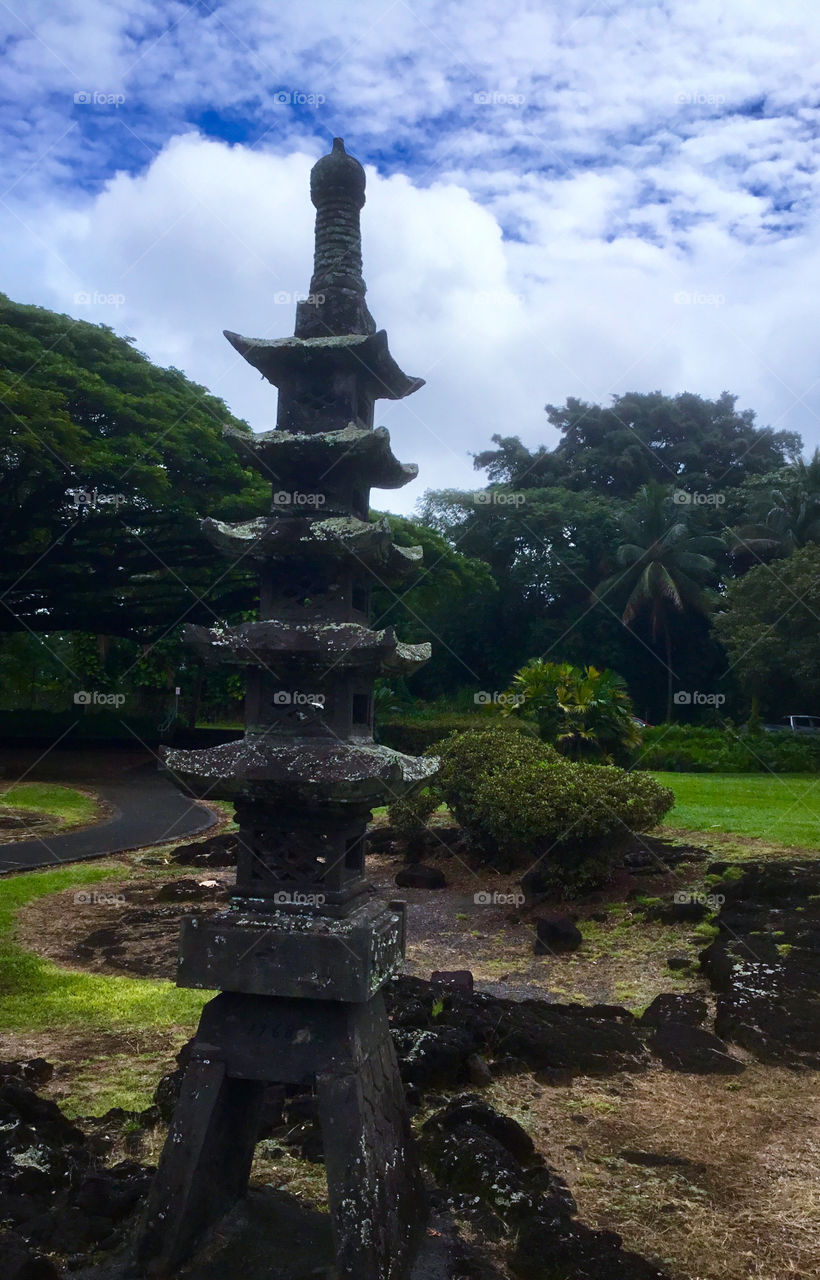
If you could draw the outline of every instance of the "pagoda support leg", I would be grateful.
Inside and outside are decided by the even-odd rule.
[[[154,1277],[173,1276],[179,1264],[192,1252],[203,1233],[233,1207],[237,1200],[245,1193],[260,1125],[265,1086],[259,1082],[228,1077],[225,1062],[193,1058],[185,1072],[181,1092],[150,1194],[144,1228],[136,1256],[145,1267],[145,1274]]]
[[[413,1147],[405,1099],[381,993],[365,1004],[334,1004],[332,1011],[322,1002],[222,993],[205,1006],[183,1081],[183,1087],[152,1189],[136,1256],[145,1276],[165,1280],[196,1252],[206,1233],[245,1193],[260,1125],[265,1089],[268,1084],[316,1083],[338,1280],[406,1280],[426,1218],[423,1189]]]

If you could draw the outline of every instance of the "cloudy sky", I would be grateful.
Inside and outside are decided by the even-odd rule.
[[[110,325],[156,362],[181,368],[260,430],[274,425],[276,393],[225,343],[223,327],[261,338],[293,332],[293,294],[307,289],[312,261],[311,165],[337,134],[368,169],[368,195],[362,221],[369,307],[402,367],[428,384],[403,404],[380,403],[376,421],[390,427],[397,456],[420,463],[420,481],[376,504],[408,511],[424,488],[483,483],[468,455],[487,447],[492,433],[518,434],[531,446],[556,443],[542,408],[572,395],[601,404],[626,390],[736,394],[762,425],[799,430],[808,445],[820,441],[820,370],[818,366],[820,25],[813,0],[734,0],[412,0],[207,0],[2,0],[3,53],[2,290],[14,298]]]

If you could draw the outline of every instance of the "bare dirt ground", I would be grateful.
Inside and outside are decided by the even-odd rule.
[[[820,1273],[820,1192],[817,1187],[819,1094],[816,1075],[756,1063],[744,1051],[733,1051],[749,1065],[740,1077],[694,1076],[652,1067],[647,1073],[576,1079],[569,1085],[551,1086],[527,1073],[496,1078],[486,1091],[489,1100],[527,1127],[547,1160],[566,1178],[587,1224],[617,1230],[627,1246],[657,1260],[675,1280],[809,1280]],[[476,903],[475,894],[515,894],[515,879],[477,872],[442,851],[427,860],[443,869],[449,887],[436,891],[395,888],[396,858],[372,856],[369,870],[383,894],[408,899],[408,971],[426,979],[434,969],[471,968],[478,988],[500,995],[622,1004],[640,1010],[662,991],[708,990],[702,978],[672,974],[665,961],[671,951],[696,955],[705,944],[690,925],[646,924],[632,894],[665,895],[676,889],[700,887],[706,863],[684,865],[671,872],[620,876],[606,891],[562,908],[575,915],[585,940],[579,951],[565,956],[534,956],[532,913],[505,902]],[[63,966],[108,974],[173,978],[180,916],[221,905],[234,872],[168,866],[162,859],[122,855],[95,891],[122,895],[124,903],[74,903],[71,891],[33,902],[20,915],[18,936],[23,945]],[[0,1057],[43,1056],[56,1065],[55,1075],[44,1089],[73,1115],[101,1115],[106,1109],[106,1089],[113,1080],[128,1080],[138,1106],[144,1106],[191,1028],[174,1027],[102,1036],[67,1030],[0,1035]],[[292,1156],[267,1150],[262,1142],[255,1167],[256,1180],[297,1193],[321,1208],[324,1195],[323,1169]],[[156,1160],[164,1135],[162,1128],[118,1135],[119,1150],[139,1160]],[[157,902],[158,889],[184,878],[198,885],[199,900]],[[711,836],[705,837],[717,857],[726,856]]]

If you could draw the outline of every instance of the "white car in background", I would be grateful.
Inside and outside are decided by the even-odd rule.
[[[820,733],[820,716],[804,715],[787,715],[782,722],[775,724],[768,723],[763,726],[764,730],[768,732]]]

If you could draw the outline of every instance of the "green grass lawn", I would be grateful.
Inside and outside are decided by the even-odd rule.
[[[98,804],[94,797],[83,793],[69,786],[48,783],[22,782],[0,791],[0,805],[24,809],[56,816],[61,822],[61,828],[73,827],[92,822],[98,813]]]
[[[33,899],[74,886],[79,890],[110,877],[117,867],[96,865],[92,867],[75,865],[54,870],[11,876],[0,881],[0,1030],[32,1030],[62,1026],[103,1030],[154,1027],[178,1024],[195,1026],[202,1007],[210,993],[180,989],[168,981],[111,976],[64,969],[20,947],[13,938],[16,913]]]
[[[675,793],[676,803],[664,820],[666,825],[701,831],[714,831],[759,838],[787,847],[820,848],[820,777],[803,774],[784,774],[780,775],[694,774],[660,772],[653,775]]]

